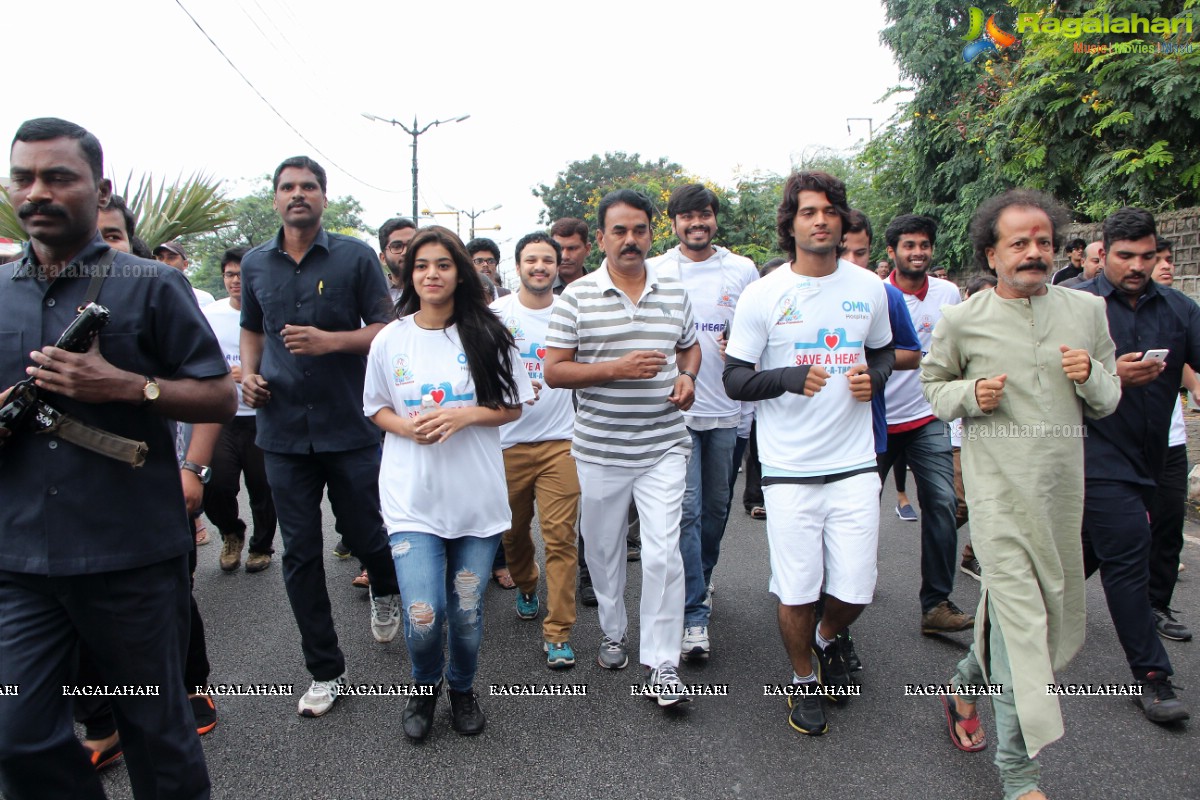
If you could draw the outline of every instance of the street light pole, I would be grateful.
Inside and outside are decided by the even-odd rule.
[[[474,239],[476,230],[475,220],[484,214],[502,208],[501,203],[487,209],[476,211],[474,207],[469,211],[455,209],[453,206],[448,205],[452,210],[457,211],[470,219],[470,239]],[[500,229],[496,226],[490,229]]]
[[[418,218],[418,137],[433,127],[443,124],[455,122],[461,122],[469,118],[469,114],[455,118],[432,121],[421,127],[415,115],[414,116],[411,128],[395,119],[383,118],[363,111],[362,116],[372,121],[382,122],[399,127],[412,137],[412,214],[414,221]]]

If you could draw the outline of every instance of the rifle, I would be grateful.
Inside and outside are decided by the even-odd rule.
[[[0,438],[0,450],[14,437],[27,431],[44,434],[55,434],[64,440],[105,456],[139,467],[144,463],[148,448],[145,443],[124,438],[85,424],[65,414],[43,399],[33,377],[29,377],[14,386],[5,405],[0,410],[0,428],[11,432],[9,437]],[[107,308],[90,301],[85,305],[59,338],[55,346],[61,349],[76,353],[86,352],[111,316]]]

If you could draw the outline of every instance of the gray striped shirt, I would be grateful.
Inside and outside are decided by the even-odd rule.
[[[678,375],[675,350],[692,346],[697,341],[692,312],[685,286],[675,278],[658,276],[651,265],[646,264],[646,283],[641,298],[635,303],[614,286],[606,266],[570,284],[555,303],[547,337],[547,347],[574,349],[577,363],[596,363],[615,360],[635,350],[656,350],[665,354],[668,361],[655,378],[640,380],[620,380],[577,390],[579,404],[575,422],[572,453],[577,460],[613,466],[638,467],[652,465],[672,450],[690,451],[690,441],[681,412],[668,401]]]

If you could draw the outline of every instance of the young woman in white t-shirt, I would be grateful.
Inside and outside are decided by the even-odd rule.
[[[534,399],[533,390],[510,333],[484,301],[479,279],[460,240],[448,229],[437,226],[421,229],[411,241],[402,268],[398,319],[387,326],[371,344],[364,395],[364,412],[386,433],[379,481],[381,504],[403,600],[405,637],[412,662],[413,682],[428,693],[410,697],[403,713],[403,732],[419,741],[429,734],[443,678],[448,685],[453,727],[461,734],[477,734],[486,722],[472,689],[482,636],[483,593],[500,538],[511,523],[498,426],[518,419],[522,403]],[[445,657],[447,625],[449,658]]]

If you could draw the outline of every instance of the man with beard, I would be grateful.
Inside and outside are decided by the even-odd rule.
[[[134,797],[209,798],[209,778],[184,687],[184,662],[189,630],[188,554],[195,547],[174,447],[175,421],[222,423],[234,414],[237,399],[222,353],[181,273],[109,248],[97,234],[98,210],[110,197],[99,141],[82,127],[61,119],[45,118],[23,122],[11,144],[11,202],[30,241],[0,293],[0,316],[9,332],[0,356],[1,407],[7,402],[14,384],[31,377],[43,398],[76,422],[107,433],[102,444],[118,448],[111,458],[80,446],[69,434],[0,431],[0,685],[18,685],[21,691],[0,701],[0,793],[12,800],[105,797],[91,761],[74,736],[65,685],[71,685],[79,644],[85,645],[105,683],[122,693],[113,697]],[[89,296],[110,310],[110,320],[85,353],[51,347]]]
[[[543,624],[543,649],[549,669],[564,669],[575,665],[575,656],[569,640],[575,620],[576,523],[580,487],[570,451],[574,417],[571,391],[542,386],[548,327],[555,298],[551,288],[557,276],[561,247],[549,235],[540,232],[526,235],[516,244],[515,257],[520,286],[517,292],[498,299],[491,305],[512,334],[538,396],[517,421],[500,427],[512,520],[511,529],[503,535],[511,577],[517,585],[516,612],[520,619],[535,620],[541,608],[537,593],[539,573],[530,525],[536,501],[545,549],[547,614]]]
[[[1117,369],[1123,393],[1114,415],[1088,422],[1086,443],[1086,499],[1083,523],[1084,563],[1089,576],[1098,569],[1113,622],[1134,678],[1142,685],[1142,695],[1135,701],[1148,719],[1159,724],[1186,720],[1190,715],[1171,684],[1171,663],[1158,635],[1147,584],[1152,537],[1148,515],[1157,487],[1165,482],[1170,422],[1178,398],[1184,365],[1200,368],[1200,307],[1184,294],[1150,280],[1157,257],[1157,235],[1154,217],[1145,209],[1124,207],[1103,221],[1104,266],[1096,278],[1079,288],[1104,299],[1110,331],[1118,352]],[[1166,350],[1165,360],[1143,358],[1151,350]]]
[[[631,497],[638,507],[643,529],[640,660],[646,668],[645,693],[666,708],[688,700],[677,674],[683,628],[684,573],[679,544],[681,510],[690,442],[682,413],[692,406],[701,357],[687,292],[681,282],[659,274],[644,259],[651,246],[653,207],[646,197],[633,190],[619,190],[604,196],[598,207],[598,243],[608,256],[605,266],[568,286],[555,305],[548,332],[545,377],[547,386],[577,389],[579,406],[575,421],[572,454],[576,459],[581,490],[581,529],[588,542],[587,557],[599,605],[599,621],[604,634],[597,660],[604,669],[623,669],[628,663],[625,604],[627,511]]]
[[[322,557],[321,502],[326,486],[339,531],[369,572],[372,634],[379,643],[393,640],[401,622],[396,575],[381,517],[378,495],[379,431],[361,414],[367,355],[372,339],[394,315],[387,306],[386,284],[372,249],[354,238],[324,231],[320,223],[327,204],[325,170],[309,157],[299,156],[283,160],[273,175],[274,205],[283,222],[277,237],[247,252],[242,261],[241,359],[243,398],[257,413],[257,444],[262,448],[284,544],[284,582],[301,636],[301,647],[313,683],[297,704],[300,716],[319,717],[331,709],[347,681],[345,661],[333,622]]]
[[[1083,419],[1112,413],[1120,394],[1112,345],[1101,305],[1088,296],[1047,285],[1054,249],[1069,215],[1051,197],[1016,189],[983,203],[973,217],[969,230],[977,268],[998,274],[995,291],[976,291],[965,303],[947,309],[934,331],[929,353],[922,363],[921,383],[932,408],[941,418],[963,417],[962,462],[975,551],[984,577],[973,646],[959,664],[951,684],[963,692],[942,697],[949,736],[959,750],[978,753],[988,745],[975,708],[975,695],[988,685],[1002,692],[991,696],[996,728],[996,760],[1006,800],[1046,800],[1039,788],[1039,750],[1064,735],[1059,699],[1046,690],[1083,644],[1085,599],[1082,556],[1078,540],[1084,501]]]
[[[417,225],[410,217],[395,217],[389,219],[380,227],[378,235],[380,247],[380,261],[388,271],[389,296],[393,304],[397,301],[401,292],[401,275],[403,260],[408,244],[417,232]]]
[[[962,631],[973,626],[974,618],[960,610],[950,599],[956,573],[957,535],[953,456],[948,424],[936,417],[922,392],[918,372],[895,372],[886,385],[887,449],[878,459],[880,477],[886,476],[898,458],[904,456],[914,475],[921,512],[921,633],[932,634]],[[885,232],[888,256],[896,266],[888,280],[901,291],[924,352],[928,352],[934,327],[941,318],[945,307],[960,303],[959,289],[951,282],[928,276],[936,237],[936,224],[928,217],[904,214],[892,220]]]
[[[1075,288],[1087,281],[1092,280],[1101,269],[1103,262],[1103,241],[1095,241],[1085,247],[1082,265],[1083,269],[1082,273],[1059,284],[1066,288]]]
[[[876,582],[879,509],[870,401],[891,375],[894,359],[886,293],[880,280],[837,256],[850,216],[843,182],[823,172],[796,172],[788,178],[776,219],[780,249],[792,257],[791,264],[746,287],[735,313],[723,377],[730,398],[758,402],[757,427],[771,564],[770,591],[778,597],[778,623],[793,674],[788,725],[803,734],[820,735],[828,730],[821,694],[840,704],[855,694],[839,636],[872,600]],[[821,620],[816,622],[814,605],[824,592],[826,597]],[[836,431],[836,440],[815,433]]]
[[[648,262],[659,275],[668,275],[683,282],[693,311],[702,357],[696,388],[696,401],[684,415],[692,447],[687,469],[680,538],[685,576],[685,626],[681,649],[684,658],[708,659],[711,649],[708,631],[711,608],[710,586],[728,516],[737,434],[742,414],[741,404],[727,396],[721,378],[723,363],[719,347],[743,289],[759,277],[752,262],[712,243],[717,230],[720,201],[704,184],[686,184],[672,192],[668,205],[668,215],[681,244]]]

